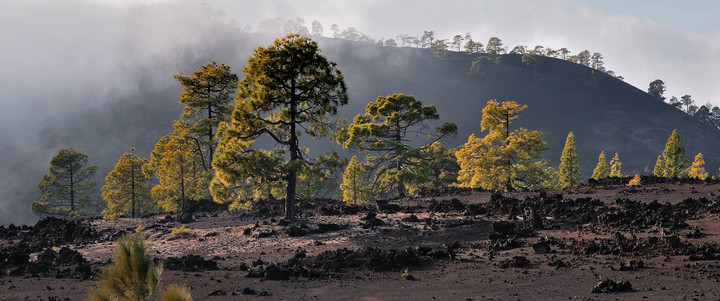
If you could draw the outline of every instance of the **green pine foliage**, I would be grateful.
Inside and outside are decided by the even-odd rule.
[[[214,200],[221,202],[229,200],[239,204],[249,190],[272,191],[270,182],[284,182],[285,194],[285,219],[294,219],[294,207],[296,202],[298,177],[304,167],[314,161],[307,156],[308,150],[301,147],[299,135],[304,134],[314,138],[331,136],[336,122],[329,118],[337,114],[338,108],[348,103],[347,90],[343,76],[336,64],[320,54],[320,49],[317,43],[305,37],[293,34],[277,40],[270,46],[257,48],[248,60],[248,65],[243,69],[244,77],[239,81],[235,107],[232,111],[230,121],[220,126],[218,135],[220,139],[218,147],[223,153],[223,158],[213,159],[213,167],[216,168],[212,186]],[[276,148],[268,150],[254,149],[251,144],[261,137],[272,141]],[[254,157],[260,158],[261,163],[253,163]],[[248,163],[253,169],[240,163]],[[252,191],[253,196],[259,192]]]
[[[607,178],[610,176],[610,170],[605,156],[604,151],[602,151],[599,156],[597,165],[593,171],[592,178],[596,180],[599,180]]]
[[[561,157],[561,162],[559,166],[559,180],[557,186],[561,189],[575,187],[582,183],[581,174],[576,146],[574,136],[572,132],[567,135],[566,142]]]
[[[155,264],[149,254],[146,246],[144,237],[142,233],[136,234],[128,234],[121,237],[118,242],[118,248],[113,255],[114,263],[104,268],[100,276],[97,287],[89,291],[88,299],[92,301],[109,300],[148,300],[159,287],[163,269],[162,264]]]
[[[684,172],[689,166],[688,160],[685,151],[684,147],[681,142],[677,130],[673,130],[671,136],[669,137],[662,155],[663,159],[663,166],[661,176],[668,178],[682,177]]]
[[[653,174],[658,177],[664,177],[665,167],[665,165],[664,160],[662,155],[658,155],[653,171]]]
[[[356,204],[361,204],[368,203],[373,200],[374,196],[371,182],[368,179],[372,165],[367,163],[361,162],[357,160],[356,156],[352,156],[343,175],[343,182],[340,186],[343,193],[343,201],[347,203]]]
[[[433,137],[432,141],[419,149],[428,148],[431,143],[457,133],[456,124],[446,123],[436,128],[430,128],[426,123],[431,120],[439,120],[439,115],[434,105],[423,105],[421,101],[417,100],[411,95],[397,93],[378,97],[375,102],[368,103],[365,114],[357,115],[350,124],[341,129],[336,140],[345,148],[351,148],[366,152],[375,152],[374,161],[366,157],[367,162],[373,164],[374,176],[374,190],[387,197],[396,194],[400,197],[405,197],[407,193],[407,186],[415,176],[410,168],[425,159],[426,154],[411,146],[411,142],[419,135],[427,135]]]
[[[139,215],[150,213],[155,211],[155,206],[150,196],[150,176],[142,171],[142,167],[149,162],[146,158],[141,158],[133,153],[134,149],[129,153],[124,153],[115,166],[115,167],[105,178],[107,184],[102,187],[102,194],[103,198],[107,203],[108,208],[102,212],[104,218],[109,219],[113,219],[122,215],[128,215],[133,218]]]
[[[621,170],[622,163],[621,162],[617,153],[615,153],[615,156],[611,159],[610,166],[610,172],[609,176],[612,177],[623,177]]]
[[[42,194],[40,200],[32,202],[30,208],[32,212],[40,216],[53,215],[74,218],[79,218],[90,215],[93,210],[92,206],[97,204],[93,201],[96,197],[96,182],[94,178],[97,166],[93,165],[87,166],[88,156],[77,151],[72,148],[66,148],[58,151],[57,155],[51,159],[48,173],[44,175],[37,186]]]

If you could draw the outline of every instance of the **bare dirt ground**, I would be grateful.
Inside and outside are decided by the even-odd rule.
[[[346,205],[331,201],[315,201],[302,204],[300,218],[290,223],[280,220],[280,203],[258,204],[254,210],[245,212],[211,211],[194,213],[192,222],[180,223],[172,216],[160,215],[146,218],[90,221],[78,223],[46,219],[31,227],[0,227],[0,300],[83,300],[97,273],[109,262],[119,236],[143,225],[152,256],[164,262],[163,283],[187,283],[196,300],[573,300],[703,300],[720,298],[720,183],[699,181],[671,182],[648,178],[641,187],[625,186],[629,179],[562,191],[505,193],[500,195],[482,191],[454,190],[430,192],[427,196],[362,206]],[[172,235],[172,229],[185,225],[189,233],[182,237]]]

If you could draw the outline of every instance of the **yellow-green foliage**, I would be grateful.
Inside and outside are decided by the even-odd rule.
[[[665,164],[662,155],[659,155],[657,158],[656,163],[653,170],[653,174],[658,177],[664,177],[665,168]]]
[[[108,206],[102,213],[104,219],[113,219],[122,215],[128,215],[133,218],[137,216],[155,211],[155,207],[150,195],[150,176],[142,171],[142,167],[150,161],[133,154],[134,149],[129,153],[124,153],[117,163],[114,168],[105,178],[107,184],[102,187],[102,195]]]
[[[143,225],[139,225],[135,230],[136,234],[137,233],[141,232],[145,230],[144,227],[141,226]]]
[[[142,168],[147,173],[155,173],[160,182],[151,189],[152,197],[160,208],[167,212],[182,211],[190,200],[209,198],[209,182],[213,173],[203,168],[203,158],[197,150],[197,143],[190,131],[190,124],[181,120],[174,122],[174,130],[172,134],[161,138],[156,144],[151,156],[150,162]]]
[[[171,284],[162,290],[161,297],[161,301],[193,301],[192,297],[187,289],[185,285]]]
[[[603,150],[599,155],[598,162],[596,166],[596,167],[593,171],[592,178],[596,180],[604,179],[605,178],[609,177],[610,173],[610,172],[604,152]]]
[[[628,186],[640,186],[641,184],[641,178],[639,174],[636,174],[634,178],[629,181]]]
[[[611,159],[610,166],[610,172],[609,176],[612,177],[623,177],[621,170],[622,163],[621,162],[617,153],[615,153],[615,156]]]
[[[371,165],[357,160],[356,156],[353,156],[348,164],[345,172],[343,175],[343,183],[339,186],[343,192],[343,201],[349,203],[356,204],[369,203],[374,197],[372,186],[368,178],[369,171],[372,167]]]
[[[118,242],[118,248],[115,252],[114,257],[114,264],[105,267],[99,278],[97,287],[89,291],[88,300],[148,300],[160,285],[160,279],[163,269],[161,264],[155,265],[148,253],[143,235],[139,234],[129,234],[121,237]]]
[[[179,228],[173,228],[172,230],[172,234],[175,236],[182,237],[190,232],[185,228],[185,225],[183,225]]]
[[[698,178],[702,180],[706,179],[708,177],[708,173],[706,171],[704,167],[705,162],[704,161],[702,153],[698,153],[696,156],[688,174],[689,177],[694,178]]]
[[[561,162],[559,166],[559,180],[557,185],[559,189],[575,187],[582,183],[580,169],[574,136],[574,135],[571,131],[567,137],[565,145],[561,157]]]
[[[489,132],[484,138],[477,138],[473,133],[465,145],[455,153],[460,169],[458,179],[461,187],[479,187],[490,190],[496,190],[539,187],[546,182],[549,165],[547,161],[537,160],[548,147],[542,139],[540,132],[521,128],[511,131],[508,126],[513,122],[526,107],[512,101],[500,103],[492,99],[482,111],[481,130]]]
[[[656,169],[658,172],[656,175],[668,178],[679,177],[683,176],[683,173],[689,166],[684,147],[681,142],[677,130],[673,130],[673,131],[667,142],[662,154],[662,164],[660,167],[656,162]]]

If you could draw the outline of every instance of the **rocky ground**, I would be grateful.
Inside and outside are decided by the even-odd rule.
[[[221,207],[207,205],[182,223],[172,216],[160,215],[145,218],[72,222],[51,218],[43,219],[34,226],[0,227],[0,300],[83,300],[96,275],[110,260],[118,237],[143,226],[153,256],[164,263],[163,283],[187,283],[196,300],[493,300],[547,300],[570,299],[595,300],[639,299],[662,300],[720,299],[720,181],[666,181],[655,178],[643,178],[643,186],[627,187],[630,178],[586,185],[572,190],[494,194],[486,191],[450,189],[426,192],[423,197],[359,206],[319,200],[302,203],[300,218],[292,222],[281,221],[281,203],[260,203],[252,211],[228,212]],[[189,232],[181,238],[171,232],[183,224]]]

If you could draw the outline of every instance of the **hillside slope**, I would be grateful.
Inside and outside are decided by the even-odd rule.
[[[338,61],[346,75],[351,91],[351,104],[344,111],[361,113],[363,104],[377,96],[395,92],[409,93],[427,104],[436,104],[442,120],[455,122],[459,129],[458,139],[447,144],[456,145],[463,144],[471,133],[480,134],[481,110],[489,99],[510,100],[529,106],[517,121],[518,126],[542,131],[550,147],[545,156],[557,165],[567,135],[571,130],[575,135],[584,178],[589,177],[601,151],[605,151],[608,158],[619,152],[625,173],[643,173],[647,166],[651,171],[673,129],[678,129],[690,160],[700,151],[705,155],[708,171],[715,171],[720,160],[716,150],[720,145],[720,133],[644,92],[622,81],[587,67],[558,59],[542,57],[536,67],[522,64],[520,55],[505,55],[498,64],[486,63],[472,73],[469,72],[473,59],[462,53],[449,53],[445,59],[439,60],[433,57],[427,49],[393,49],[326,41],[326,53]]]

